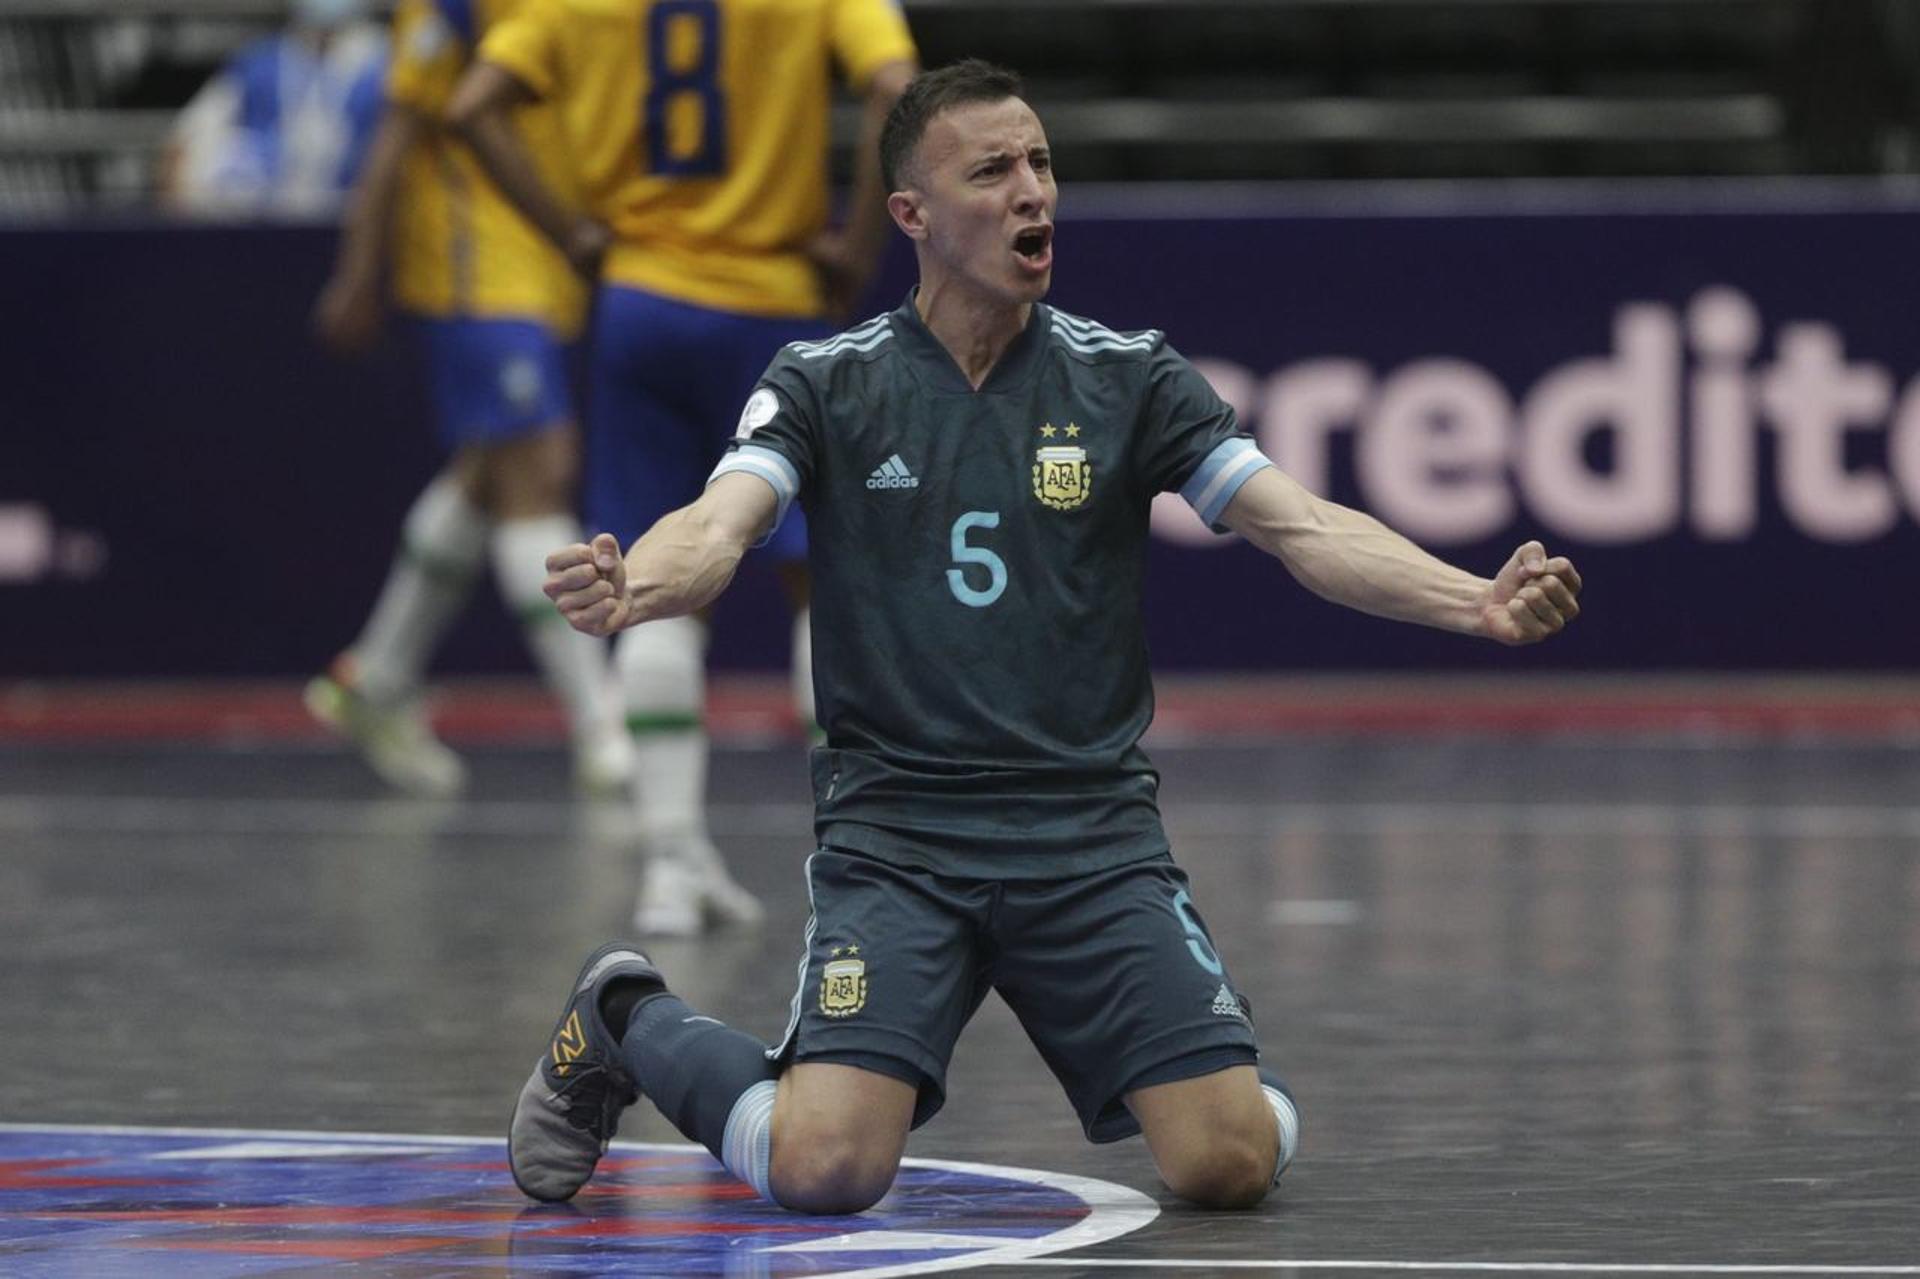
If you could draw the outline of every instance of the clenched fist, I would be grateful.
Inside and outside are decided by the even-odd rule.
[[[1558,632],[1579,615],[1578,597],[1582,588],[1581,577],[1566,557],[1548,557],[1541,542],[1530,541],[1522,545],[1496,575],[1480,614],[1487,635],[1503,644],[1516,645],[1538,642]]]
[[[601,532],[588,544],[573,544],[551,553],[545,562],[548,573],[543,589],[570,625],[580,631],[600,638],[614,634],[634,621],[634,607],[628,596],[626,564],[615,536]]]

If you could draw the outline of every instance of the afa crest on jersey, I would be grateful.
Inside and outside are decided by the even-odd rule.
[[[866,1001],[868,985],[865,960],[858,958],[859,946],[833,947],[830,960],[823,968],[820,992],[820,1009],[826,1016],[839,1018],[851,1016],[861,1011]]]
[[[1032,472],[1034,496],[1047,506],[1057,510],[1072,510],[1084,504],[1091,495],[1091,468],[1085,449],[1077,445],[1042,445],[1037,450]],[[1079,434],[1080,428],[1071,422],[1064,433],[1070,438]],[[1049,424],[1041,429],[1042,436],[1051,438],[1056,430]]]

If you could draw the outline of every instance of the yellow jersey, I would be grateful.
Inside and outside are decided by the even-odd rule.
[[[823,310],[820,280],[803,250],[827,222],[827,155],[833,66],[860,92],[881,66],[917,56],[904,19],[893,0],[526,0],[509,19],[487,31],[479,55],[521,81],[558,110],[584,208],[613,231],[602,278],[709,308],[766,316],[812,316]]]
[[[560,253],[494,188],[474,154],[448,130],[436,127],[405,158],[395,217],[392,285],[396,305],[417,314],[438,318],[517,318],[544,322],[566,340],[577,336],[584,322],[586,290]],[[511,14],[525,0],[397,0],[387,94],[389,101],[439,121],[482,36]],[[556,117],[543,103],[516,112],[515,125],[551,188],[563,198],[572,198],[573,182]]]

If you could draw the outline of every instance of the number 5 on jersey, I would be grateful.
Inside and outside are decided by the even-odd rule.
[[[967,535],[973,528],[994,529],[1000,525],[999,512],[974,511],[964,514],[955,521],[951,531],[951,557],[956,565],[982,566],[986,571],[989,584],[983,589],[970,585],[965,569],[957,567],[946,570],[949,587],[956,599],[969,607],[984,608],[999,600],[1007,585],[1008,575],[1005,561],[992,551],[983,547],[969,545]]]

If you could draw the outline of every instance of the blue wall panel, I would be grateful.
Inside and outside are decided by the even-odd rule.
[[[1164,668],[1279,668],[1902,669],[1912,666],[1916,612],[1905,586],[1920,547],[1920,395],[1906,385],[1920,367],[1919,211],[1882,204],[1490,211],[1483,205],[1275,210],[1169,218],[1107,208],[1076,217],[1070,191],[1058,244],[1056,303],[1119,328],[1156,327],[1207,369],[1269,451],[1307,481],[1408,528],[1446,557],[1487,573],[1527,536],[1575,555],[1588,577],[1590,613],[1563,641],[1522,655],[1378,622],[1322,605],[1249,547],[1188,544],[1175,517],[1156,541],[1149,587],[1156,661]],[[305,317],[333,248],[323,230],[129,227],[0,230],[0,675],[286,675],[314,669],[351,637],[378,586],[401,515],[437,461],[404,331],[368,359],[341,362],[310,344]],[[779,665],[788,632],[769,573],[751,566],[724,606],[714,652],[722,666]],[[485,588],[441,666],[474,673],[524,667],[512,629]],[[896,250],[874,303],[884,307],[911,279],[909,256]]]

